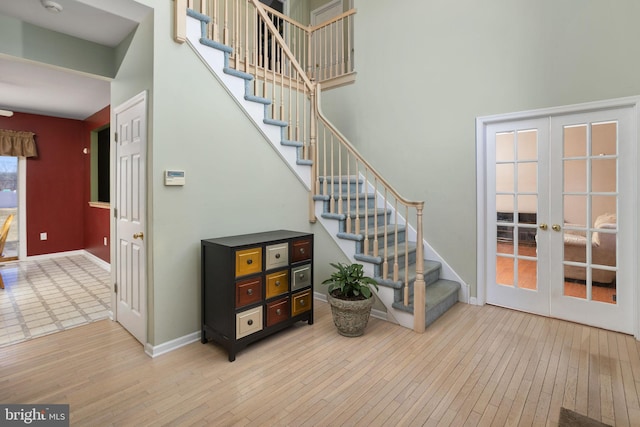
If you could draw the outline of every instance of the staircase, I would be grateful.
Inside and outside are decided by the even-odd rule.
[[[282,120],[286,114],[274,117],[274,112],[284,108],[272,105],[276,100],[276,90],[272,89],[272,100],[267,95],[266,83],[263,94],[256,95],[256,76],[229,66],[233,48],[208,38],[206,28],[210,21],[209,17],[189,9],[187,13],[186,40],[240,105],[310,192],[312,219],[317,218],[350,260],[364,264],[366,274],[373,276],[380,285],[378,297],[386,307],[388,318],[406,327],[414,328],[414,285],[416,281],[417,253],[423,253],[423,247],[418,248],[416,243],[421,235],[407,225],[408,221],[399,211],[398,202],[388,198],[386,186],[382,191],[378,186],[378,178],[369,178],[370,167],[367,163],[351,165],[349,157],[334,159],[334,146],[324,143],[324,148],[314,146],[313,125],[311,131],[294,129],[291,121]],[[424,259],[423,275],[426,286],[424,314],[425,327],[432,323],[458,301],[461,286],[458,281],[441,278],[442,262]],[[318,126],[331,126],[318,109]],[[309,100],[311,115],[314,108],[314,94],[304,94]],[[310,132],[311,146],[295,139],[303,139]],[[324,165],[321,172],[318,166],[321,161]],[[279,95],[283,105],[285,96]],[[269,78],[265,70],[264,81]],[[274,73],[273,84],[275,88],[276,77]]]
[[[399,225],[392,223],[394,212],[390,209],[375,207],[376,196],[372,193],[364,194],[365,183],[360,179],[350,177],[339,182],[342,191],[335,191],[328,196],[314,196],[321,221],[339,243],[346,255],[354,261],[362,263],[368,271],[381,287],[377,295],[387,308],[393,320],[407,327],[412,327],[412,318],[414,311],[414,283],[416,279],[416,239],[412,240],[405,224]],[[456,303],[461,286],[458,281],[441,279],[441,262],[424,259],[424,278],[426,285],[425,326],[430,325]],[[345,230],[355,228],[354,222],[358,219],[363,223],[365,216],[367,223],[361,233],[350,233]],[[331,213],[330,202],[333,197],[335,203],[342,204],[342,214]],[[407,280],[408,305],[404,299],[404,281]],[[333,183],[331,177],[320,177],[321,182]],[[388,248],[387,255],[381,254],[385,241]],[[380,224],[386,224],[386,227],[373,227],[376,221]],[[378,255],[372,255],[377,241]],[[388,272],[385,279],[384,270],[386,260]],[[353,195],[347,201],[345,194]],[[394,276],[405,279],[392,280]],[[346,222],[351,221],[350,228]],[[397,275],[393,274],[397,267]],[[396,261],[396,250],[398,254]]]

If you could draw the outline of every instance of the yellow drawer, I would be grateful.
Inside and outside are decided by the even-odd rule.
[[[236,315],[236,339],[241,338],[262,330],[263,308],[264,307],[260,306],[255,308],[247,310]]]
[[[236,276],[237,277],[260,272],[262,271],[262,247],[257,247],[248,249],[237,251],[235,256]]]
[[[273,273],[266,276],[266,298],[268,299],[281,294],[288,292],[289,288],[289,274],[288,270],[285,270]]]
[[[312,306],[311,295],[311,289],[292,295],[292,317],[303,313],[310,310]]]
[[[265,264],[266,262],[265,270],[270,270],[276,268],[282,267],[288,265],[288,249],[289,245],[288,242],[272,245],[266,247],[266,257]]]
[[[311,265],[307,264],[299,267],[293,268],[292,270],[291,283],[292,281],[291,290],[293,291],[301,289],[310,286],[311,282]]]

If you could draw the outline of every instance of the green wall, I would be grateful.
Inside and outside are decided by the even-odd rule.
[[[150,315],[148,340],[154,346],[200,330],[200,239],[284,228],[304,231],[325,232],[319,225],[313,226],[308,223],[308,193],[275,151],[187,44],[174,43],[168,22],[172,22],[173,3],[148,1],[146,5],[153,6],[152,22],[144,22],[132,40],[113,85],[113,107],[144,89],[150,89],[150,138],[147,162],[149,204],[147,226],[148,277],[150,290],[149,309]],[[183,187],[164,187],[163,172],[167,169],[185,169],[187,184]],[[328,261],[316,258],[316,276],[326,274]],[[335,250],[326,252],[321,249],[318,254],[328,253],[331,261],[345,261],[335,257]]]
[[[68,69],[80,71],[98,76],[112,78],[115,74],[115,53],[113,48],[38,27],[8,16],[0,15],[0,54],[16,57]]]
[[[323,93],[323,111],[386,178],[408,198],[425,200],[424,226],[426,239],[471,287],[471,296],[476,295],[476,165],[475,119],[480,116],[571,104],[640,94],[640,1],[622,0],[613,3],[594,0],[501,0],[479,1],[405,0],[399,8],[396,3],[382,0],[356,0],[355,50],[357,81],[352,85]]]

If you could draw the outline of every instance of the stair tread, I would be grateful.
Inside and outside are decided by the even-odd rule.
[[[373,228],[367,228],[366,235],[370,236],[374,236],[376,233],[379,238],[384,236],[386,230],[388,235],[392,235],[395,230],[396,224],[386,224],[388,225],[379,226],[377,231]],[[363,241],[365,237],[365,233],[348,233],[339,233],[338,237],[349,240],[359,241]],[[406,231],[406,225],[397,225],[398,233]],[[405,244],[403,240],[401,244]]]
[[[379,250],[377,257],[371,253],[366,255],[361,253],[359,254],[354,254],[354,257],[359,260],[376,264],[383,264],[385,257],[384,250]],[[404,242],[400,248],[399,246],[398,256],[404,256],[405,253],[412,254],[416,251],[416,242],[408,242],[408,248],[405,248]],[[394,245],[387,249],[387,254],[386,258],[390,263],[394,258],[396,253]]]
[[[402,288],[404,282],[405,272],[405,268],[403,264],[398,270],[398,281],[393,281],[393,274],[389,274],[389,278],[385,279],[381,277],[373,277],[378,283],[380,285],[398,289]],[[424,271],[423,276],[427,276],[433,272],[441,268],[441,262],[430,260],[424,260]],[[411,264],[409,267],[409,273],[408,275],[409,283],[415,282],[416,275],[415,268],[415,264]],[[427,283],[427,286],[431,286],[434,283]],[[441,281],[445,279],[437,279]]]
[[[431,285],[430,285],[425,293],[426,307],[426,311],[433,308],[445,300],[453,294],[458,292],[460,288],[460,284],[461,283],[445,279],[440,279]],[[409,305],[405,306],[402,301],[395,302],[392,304],[394,308],[408,312],[413,312],[413,306],[414,296],[410,294],[409,301]]]
[[[319,176],[318,178],[320,182],[324,182],[326,180],[327,182],[331,182],[354,183],[362,183],[363,179],[359,177],[350,175],[351,176],[342,176],[338,177],[328,176]]]

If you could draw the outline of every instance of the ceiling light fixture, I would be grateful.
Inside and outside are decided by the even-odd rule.
[[[8,117],[12,117],[14,114],[13,112],[8,110],[4,110],[0,109],[0,116]]]
[[[60,4],[55,2],[51,0],[41,0],[41,3],[44,8],[48,11],[52,13],[57,13],[61,12],[63,8]]]

